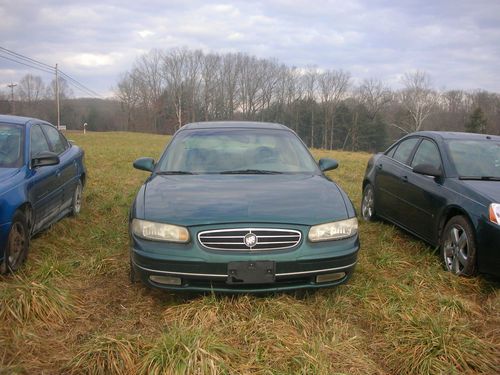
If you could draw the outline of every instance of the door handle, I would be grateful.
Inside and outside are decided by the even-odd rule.
[[[382,170],[383,166],[381,162],[380,164],[377,164],[376,167],[377,170]]]
[[[406,176],[401,176],[402,181],[406,183],[408,182],[408,176],[404,175]]]
[[[58,169],[55,174],[57,176],[55,177],[60,177],[61,173],[60,169],[59,171]]]

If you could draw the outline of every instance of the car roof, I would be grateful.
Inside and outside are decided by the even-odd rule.
[[[27,125],[32,122],[41,123],[53,126],[55,126],[46,121],[31,117],[20,116],[10,115],[0,115],[0,123],[12,124],[19,125]]]
[[[0,115],[0,122],[3,123],[7,123],[19,125],[24,125],[31,121],[36,119],[28,117],[9,115]]]
[[[202,122],[190,123],[185,125],[180,129],[184,130],[203,129],[228,128],[253,129],[264,129],[287,130],[291,130],[284,125],[276,123],[261,122],[243,121],[208,121],[206,122]]]
[[[500,136],[484,134],[473,133],[459,132],[437,131],[421,131],[409,135],[413,135],[424,136],[430,137],[435,139],[450,140],[457,140],[461,139],[466,140],[493,140],[500,141]]]

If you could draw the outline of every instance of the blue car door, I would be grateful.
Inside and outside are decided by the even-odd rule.
[[[59,186],[59,177],[58,173],[59,165],[52,165],[50,166],[43,166],[31,168],[29,172],[29,180],[27,184],[28,195],[33,206],[33,231],[35,232],[52,221],[57,214],[60,205]],[[51,151],[49,145],[40,125],[36,124],[31,127],[30,136],[30,158],[31,160],[41,153]]]
[[[72,202],[73,193],[78,179],[77,177],[78,167],[75,157],[71,151],[70,145],[62,134],[55,128],[53,126],[44,124],[42,127],[45,134],[49,142],[52,152],[56,153],[60,158],[60,162],[58,166],[58,186],[60,203],[59,206],[59,212],[69,208]]]

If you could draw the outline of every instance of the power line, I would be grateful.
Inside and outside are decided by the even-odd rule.
[[[0,57],[6,59],[23,65],[32,68],[37,69],[44,72],[52,74],[54,74],[54,69],[53,69],[49,71],[48,69],[42,68],[38,66],[32,65],[25,62],[19,61],[7,56],[1,55],[0,56]]]
[[[0,50],[5,53],[9,53],[8,54],[20,59],[33,63],[40,65],[40,66],[54,70],[54,67],[37,60],[20,54],[0,46]]]
[[[72,82],[68,82],[77,88],[80,88],[80,90],[92,95],[93,96],[101,97],[98,93],[82,84],[78,81],[65,73],[63,71],[59,70],[59,72],[62,76],[71,81]]]
[[[55,68],[49,65],[37,60],[10,50],[0,46],[0,52],[6,53],[11,56],[0,55],[0,57],[23,65],[32,68],[48,73],[55,74]],[[57,70],[61,75],[65,77],[66,81],[80,91],[91,96],[101,98],[101,96],[96,92],[87,87],[75,79],[60,70]]]

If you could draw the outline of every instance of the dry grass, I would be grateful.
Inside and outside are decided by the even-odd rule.
[[[141,134],[119,133],[72,133],[69,137],[85,148],[89,176],[85,192],[83,213],[77,218],[67,218],[33,239],[29,261],[18,276],[0,277],[0,373],[23,373],[123,374],[134,373],[171,374],[411,374],[456,373],[485,374],[500,373],[500,294],[497,281],[482,277],[471,279],[454,277],[444,272],[433,249],[387,223],[360,223],[362,247],[356,273],[346,285],[316,292],[301,298],[288,294],[265,296],[225,296],[211,295],[188,298],[166,292],[149,290],[139,284],[131,285],[127,279],[128,256],[127,217],[130,203],[147,174],[133,169],[130,163],[139,156],[158,157],[169,137]],[[334,157],[340,161],[340,168],[327,174],[345,189],[358,208],[361,197],[361,181],[369,154],[313,150],[315,157]]]
[[[82,344],[79,351],[67,366],[68,373],[75,374],[83,373],[104,375],[109,374],[127,374],[136,373],[138,364],[137,363],[141,350],[138,337],[132,337],[128,338],[122,337],[112,337],[105,335],[94,335]]]

